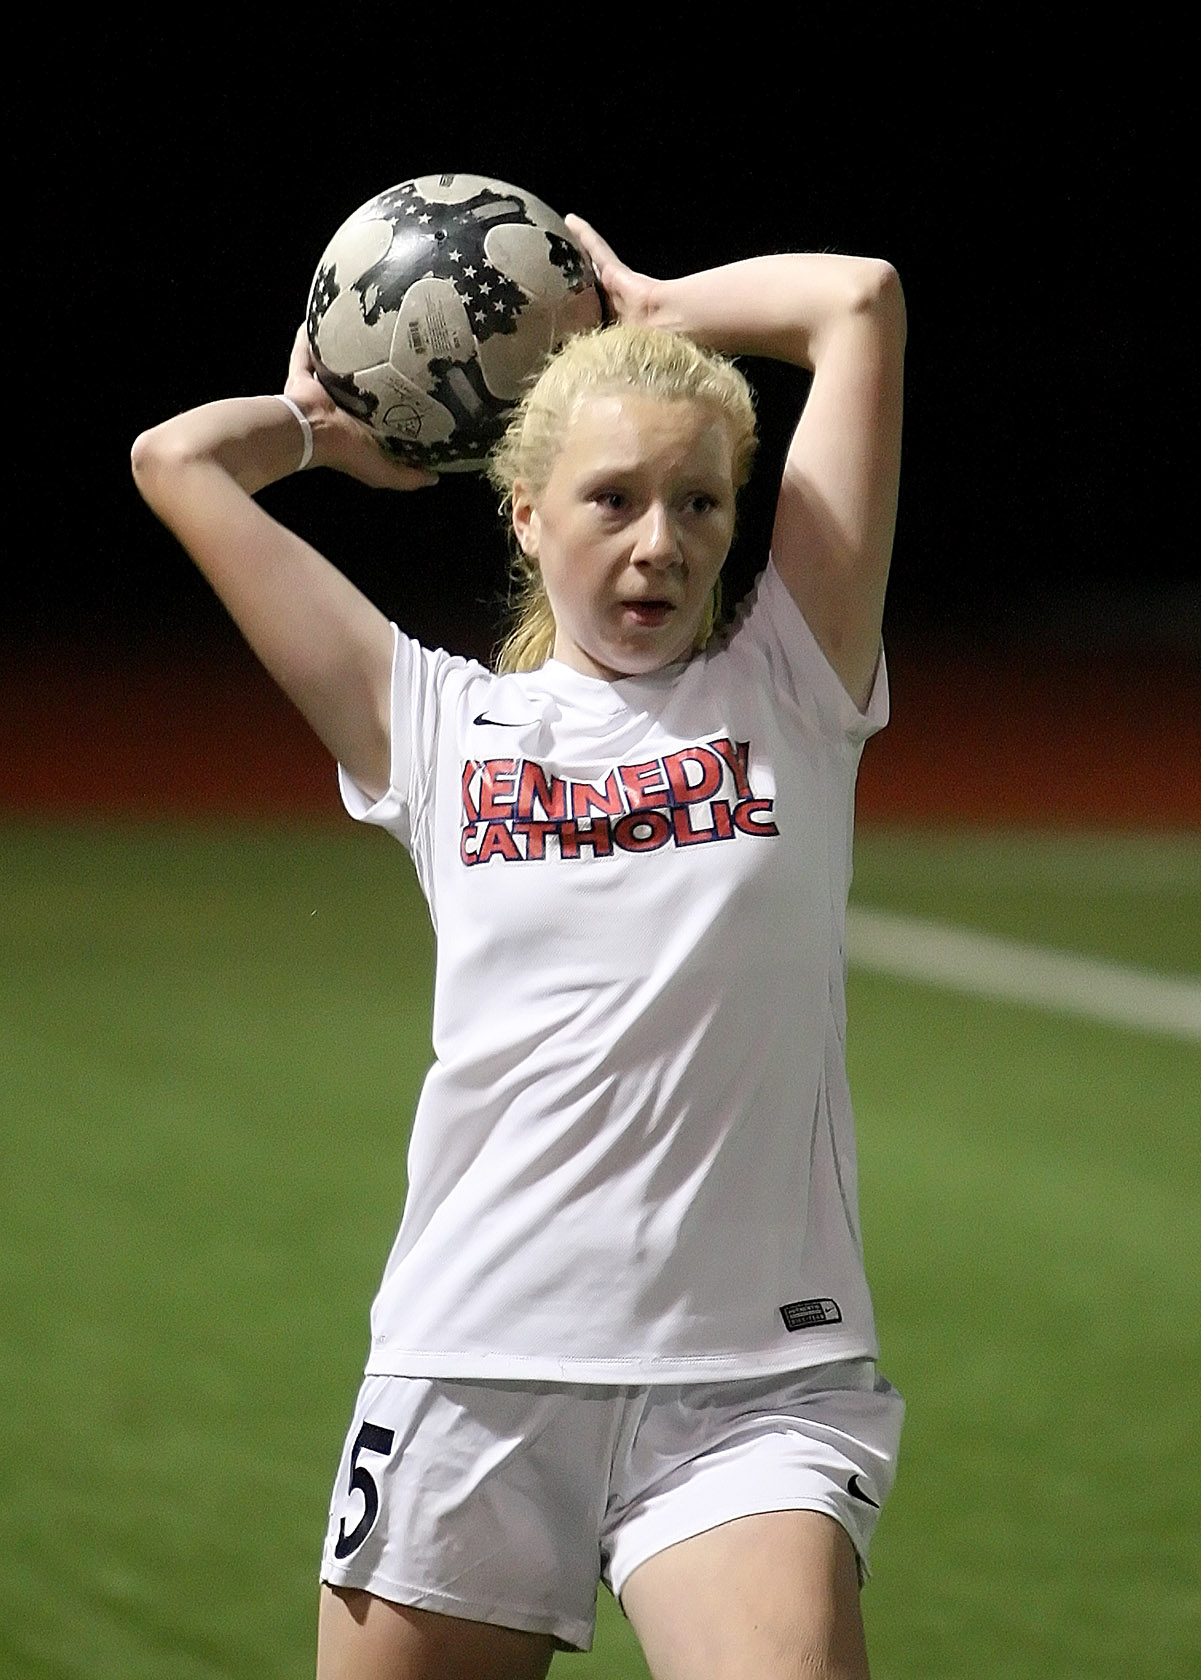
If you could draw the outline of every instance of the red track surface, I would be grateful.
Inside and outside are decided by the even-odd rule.
[[[1195,659],[1157,655],[1101,655],[1070,661],[1037,653],[928,653],[894,648],[890,656],[894,722],[864,753],[858,804],[860,821],[1078,826],[1201,828],[1201,672]],[[5,654],[0,676],[0,812],[62,817],[90,814],[152,818],[204,814],[341,820],[334,775],[323,750],[246,652],[233,649],[183,667],[154,656],[67,648]]]

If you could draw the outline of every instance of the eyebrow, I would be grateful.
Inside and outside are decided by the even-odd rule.
[[[639,460],[613,458],[583,465],[580,470],[579,478],[584,483],[604,481],[608,479],[619,478],[628,480],[640,477],[645,469],[645,463]],[[679,482],[702,484],[707,487],[713,484],[725,484],[733,478],[719,466],[706,464],[681,468],[673,477]]]

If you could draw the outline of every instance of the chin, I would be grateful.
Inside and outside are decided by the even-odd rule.
[[[669,666],[689,659],[694,651],[697,631],[684,632],[683,627],[675,625],[676,634],[670,636],[640,635],[611,637],[603,636],[576,646],[596,674],[609,680],[650,675]],[[567,663],[575,663],[574,659],[567,657]]]
[[[687,658],[690,650],[686,648],[663,651],[649,650],[612,650],[611,658],[603,661],[619,677],[629,677],[649,675]]]

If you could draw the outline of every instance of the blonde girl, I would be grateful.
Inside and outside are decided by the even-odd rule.
[[[365,429],[330,403],[298,338],[283,396],[216,402],[139,437],[132,456],[138,488],[203,570],[259,656],[336,758],[349,812],[390,830],[410,853],[439,930],[432,1064],[412,1128],[409,1199],[372,1315],[372,1353],[334,1487],[322,1574],[318,1680],[528,1680],[545,1675],[555,1649],[587,1647],[598,1579],[617,1594],[657,1680],[779,1680],[868,1674],[859,1596],[871,1531],[894,1474],[902,1404],[880,1373],[856,1208],[854,1143],[844,1065],[843,931],[853,785],[860,747],[888,711],[880,638],[899,470],[904,303],[887,262],[831,255],[777,254],[662,282],[633,271],[576,218],[618,325],[568,345],[527,396],[492,466],[517,549],[517,616],[496,671],[412,642],[304,541],[266,515],[253,495],[305,462],[406,491],[436,480],[384,458]],[[812,375],[781,481],[770,558],[733,624],[715,630],[718,587],[755,441],[749,393],[729,356],[775,357]]]

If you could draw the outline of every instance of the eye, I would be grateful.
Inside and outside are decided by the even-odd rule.
[[[717,508],[718,504],[716,498],[707,492],[697,491],[687,497],[684,504],[687,512],[698,516],[707,514]]]
[[[592,492],[591,501],[604,512],[613,513],[622,513],[629,507],[629,498],[625,493],[619,490],[610,488]]]

